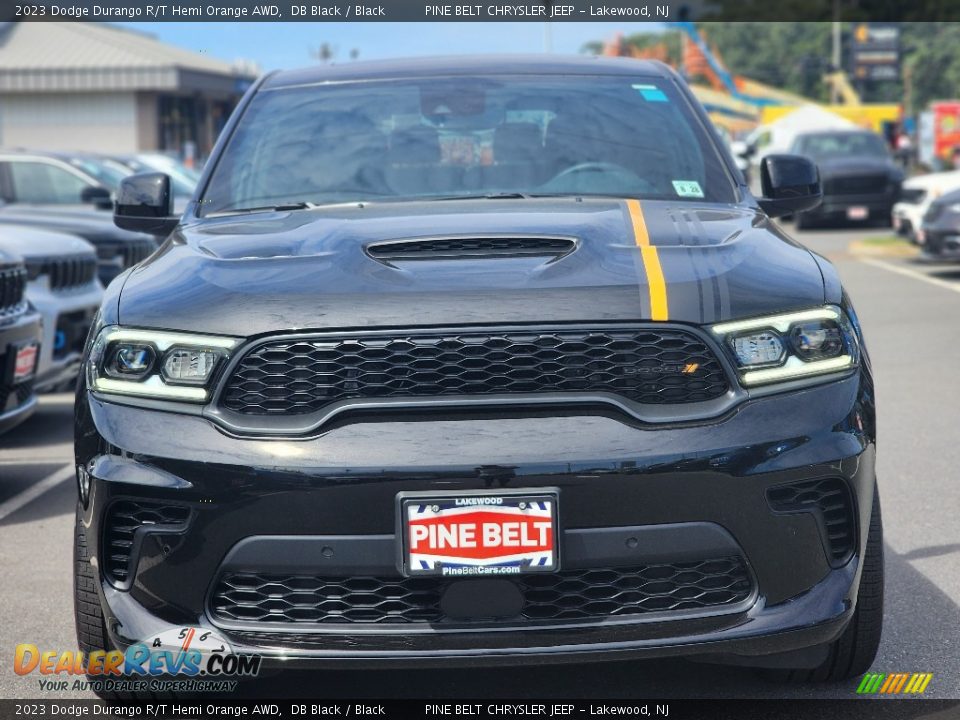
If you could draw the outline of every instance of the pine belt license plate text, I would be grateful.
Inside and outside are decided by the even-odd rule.
[[[866,220],[869,216],[869,211],[867,207],[861,206],[852,206],[847,208],[847,218],[850,220]]]
[[[455,577],[512,575],[533,572],[552,572],[558,568],[557,514],[557,492],[520,493],[516,492],[482,492],[474,494],[441,495],[430,493],[402,493],[399,498],[400,509],[402,569],[406,575],[436,575]]]

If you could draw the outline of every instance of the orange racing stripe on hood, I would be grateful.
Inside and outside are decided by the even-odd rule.
[[[627,199],[626,203],[632,226],[635,243],[640,249],[648,284],[651,308],[651,319],[657,321],[667,321],[669,317],[666,285],[657,247],[651,245],[640,201],[633,199]]]

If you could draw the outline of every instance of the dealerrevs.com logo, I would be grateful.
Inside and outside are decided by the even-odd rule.
[[[234,653],[229,643],[214,631],[192,627],[182,627],[164,631],[156,636],[130,646],[124,651],[115,650],[75,651],[42,650],[33,644],[18,644],[15,650],[14,671],[19,675],[40,674],[39,687],[43,691],[83,690],[129,692],[173,690],[197,692],[230,692],[236,687],[236,678],[250,678],[258,676],[262,657],[258,655]],[[73,676],[72,680],[61,676]]]

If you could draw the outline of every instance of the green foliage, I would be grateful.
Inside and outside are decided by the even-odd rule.
[[[819,101],[828,100],[829,90],[822,76],[831,69],[832,24],[828,22],[746,22],[720,23],[699,23],[709,45],[718,49],[726,66],[732,73]],[[934,100],[960,98],[960,23],[903,23],[901,36],[903,77],[896,81],[858,83],[857,88],[865,102],[906,102],[917,113]],[[670,30],[662,33],[640,33],[626,37],[627,42],[639,48],[661,43],[667,44],[671,63],[679,62],[681,43],[678,31]],[[598,41],[584,45],[584,52],[599,52],[604,44]],[[849,41],[849,25],[843,27],[844,48]],[[843,55],[842,62],[846,66],[847,56]]]

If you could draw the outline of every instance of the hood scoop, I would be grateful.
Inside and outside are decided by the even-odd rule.
[[[418,260],[450,260],[531,257],[542,257],[557,258],[574,250],[577,244],[574,240],[563,238],[493,236],[485,237],[432,238],[372,243],[366,246],[366,252],[370,257],[383,262]]]

